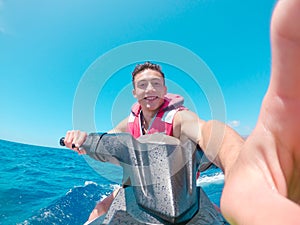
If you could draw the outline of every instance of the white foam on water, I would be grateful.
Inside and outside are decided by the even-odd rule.
[[[98,184],[96,182],[92,181],[85,181],[84,186],[85,187],[89,185],[96,185],[97,187]]]
[[[203,175],[201,175],[197,181],[197,186],[202,186],[212,184],[220,184],[224,182],[224,174],[222,172],[218,172],[220,173],[216,173],[208,176],[206,175],[201,176]]]
[[[101,195],[101,196],[98,202],[101,202],[102,201],[107,197],[115,190],[121,187],[121,185],[117,184],[110,184],[110,188],[112,189],[112,192]]]
[[[114,190],[115,190],[121,187],[121,185],[117,184],[110,184],[110,187]]]
[[[98,184],[96,182],[92,181],[86,181],[85,180],[84,185],[77,185],[70,189],[66,194],[67,195],[73,192],[74,189],[82,187],[85,187],[89,185],[94,185],[98,186]]]

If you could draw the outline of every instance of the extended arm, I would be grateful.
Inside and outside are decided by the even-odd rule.
[[[86,132],[78,130],[73,130],[67,132],[64,140],[65,146],[79,153],[80,154],[86,154],[86,152],[84,148],[80,147],[86,140],[88,135]],[[112,134],[115,133],[122,133],[126,132],[128,118],[125,118],[124,120],[119,123],[116,127],[106,133]]]
[[[180,137],[184,136],[192,140],[200,146],[209,160],[219,167],[223,170],[226,177],[232,165],[235,161],[239,153],[241,146],[244,142],[241,136],[239,135],[232,129],[223,123],[218,121],[213,120],[206,122],[200,119],[195,113],[188,111],[181,111],[176,114],[174,124],[174,135]]]

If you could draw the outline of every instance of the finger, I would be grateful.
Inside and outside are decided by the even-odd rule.
[[[71,146],[79,149],[82,144],[83,144],[86,139],[87,135],[87,133],[79,131],[75,131],[73,143],[71,143],[75,145]]]
[[[87,154],[86,153],[85,149],[81,148],[79,148],[79,150],[78,154],[81,155]]]
[[[86,153],[85,149],[78,147],[75,146],[75,147],[71,149],[76,152],[80,155],[86,154]]]
[[[72,145],[74,137],[74,132],[72,131],[67,131],[66,136],[64,142],[66,147],[72,149]]]

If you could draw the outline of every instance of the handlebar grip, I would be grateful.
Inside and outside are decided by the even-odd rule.
[[[65,142],[64,144],[65,137],[61,137],[63,138],[60,138],[59,143],[61,146],[65,146]]]
[[[63,138],[60,138],[59,143],[61,146],[65,146],[64,139],[65,141],[65,137],[61,137]],[[72,148],[74,149],[76,147],[75,144],[72,144]]]

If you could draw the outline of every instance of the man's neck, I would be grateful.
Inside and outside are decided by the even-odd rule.
[[[152,120],[154,119],[161,108],[163,106],[164,102],[162,102],[162,104],[155,110],[149,110],[146,106],[145,108],[143,107],[142,106],[141,111],[143,118],[145,127],[148,129],[148,127]]]
[[[154,111],[145,109],[144,110],[142,109],[143,118],[145,122],[147,127],[148,127],[148,126],[152,120],[157,114],[157,112],[160,110],[158,109]]]

